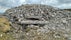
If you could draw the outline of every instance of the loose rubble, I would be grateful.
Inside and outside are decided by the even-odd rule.
[[[9,17],[8,18],[10,22],[11,28],[11,29],[8,33],[10,34],[11,33],[13,38],[16,40],[71,40],[71,30],[70,32],[71,28],[71,12],[63,10],[53,7],[47,5],[43,5],[31,4],[32,5],[27,4],[25,5],[21,5],[21,6],[9,9],[5,12],[3,16]]]

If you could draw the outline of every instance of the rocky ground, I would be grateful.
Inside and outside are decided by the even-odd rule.
[[[71,12],[69,11],[63,10],[53,7],[46,5],[40,5],[34,4],[30,5],[26,4],[28,5],[22,5],[18,7],[16,7],[9,9],[2,15],[0,15],[1,16],[0,19],[0,30],[1,28],[0,33],[0,40],[71,40],[71,30],[70,32],[71,28]]]

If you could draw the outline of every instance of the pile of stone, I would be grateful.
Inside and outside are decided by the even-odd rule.
[[[17,40],[71,40],[71,30],[70,32],[71,28],[71,13],[68,11],[63,10],[53,7],[45,5],[40,5],[34,4],[30,5],[26,4],[28,5],[24,5],[17,7],[9,9],[5,12],[4,16],[8,17],[8,18],[11,23],[11,25],[13,29],[12,28],[13,37]]]

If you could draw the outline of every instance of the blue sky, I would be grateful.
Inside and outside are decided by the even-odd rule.
[[[6,12],[4,11],[7,10],[9,8],[22,5],[23,4],[43,4],[48,5],[62,9],[66,9],[71,8],[71,0],[0,0],[0,13]]]

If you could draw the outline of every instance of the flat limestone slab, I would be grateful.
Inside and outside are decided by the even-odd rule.
[[[36,21],[28,20],[24,20],[19,22],[22,24],[48,24],[50,22],[46,21]]]

